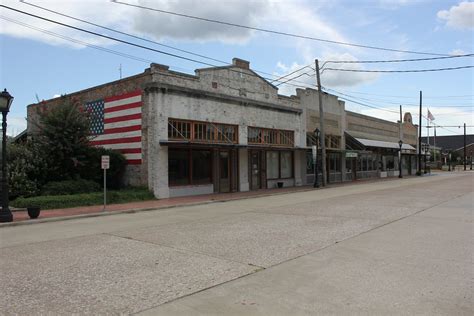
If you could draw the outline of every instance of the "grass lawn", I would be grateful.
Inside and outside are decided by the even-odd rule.
[[[69,195],[55,195],[39,196],[26,198],[20,197],[11,202],[11,206],[18,208],[25,208],[35,206],[39,207],[44,210],[49,209],[68,208],[82,206],[103,205],[103,192],[94,192],[92,193],[85,193]],[[130,188],[116,191],[107,191],[107,204],[117,204],[130,202],[151,200],[155,199],[153,194],[145,188]]]

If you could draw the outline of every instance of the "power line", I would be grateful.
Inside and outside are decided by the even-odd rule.
[[[393,113],[399,113],[398,111],[392,110],[387,109],[364,103],[357,101],[341,96],[342,95],[352,97],[343,93],[342,93],[330,88],[322,87],[323,90],[327,90],[332,91],[338,94],[339,94],[338,98],[350,102],[367,107],[374,109],[380,110]]]
[[[106,48],[92,44],[79,40],[72,38],[50,31],[46,30],[24,23],[17,20],[8,18],[9,17],[0,16],[0,20],[1,19],[35,30],[49,35],[55,37],[78,44],[91,48],[95,49],[114,54],[120,56],[143,62],[148,64],[153,62],[153,61],[132,55],[124,53],[114,50]]]
[[[304,66],[298,69],[283,76],[276,78],[278,79],[276,79],[272,81],[277,81],[285,78],[302,70],[306,68],[309,68],[314,69],[312,68],[308,65],[307,65],[305,66]]]
[[[446,71],[453,70],[457,70],[461,69],[474,68],[474,66],[470,65],[471,66],[461,66],[457,67],[441,68],[430,69],[408,70],[362,70],[352,69],[330,68],[325,68],[324,70],[340,71],[347,72],[355,72],[376,73],[408,73],[429,72]]]
[[[144,41],[157,45],[178,51],[195,56],[225,64],[227,64],[227,62],[217,59],[199,54],[189,51],[161,43],[142,37],[129,33],[121,31],[95,23],[69,15],[41,6],[24,1],[20,1],[20,2],[40,9],[49,12],[78,21],[84,23],[97,27],[117,33],[123,35],[127,36]]]
[[[212,67],[219,67],[219,66],[206,62],[190,58],[167,52],[149,47],[138,44],[99,33],[81,28],[57,21],[43,17],[30,13],[3,5],[0,5],[2,7],[23,14],[56,24],[79,31],[87,33],[96,36],[104,38],[124,44],[151,51],[173,57]],[[256,74],[255,75],[246,73],[246,75],[257,77],[264,79],[270,81],[273,79],[263,77]],[[288,83],[284,83],[286,84],[302,88],[308,88],[307,86],[297,85]],[[229,69],[229,71],[240,73],[240,71]]]
[[[69,15],[65,14],[55,10],[49,9],[45,7],[30,3],[23,0],[19,1],[25,4],[32,6],[48,12],[52,13],[75,20],[84,23],[107,30],[123,35],[127,36],[147,42],[164,47],[188,54],[199,57],[214,61],[227,65],[228,62],[211,57],[196,53],[169,45],[164,44],[142,37],[129,33],[121,31],[95,23],[82,19]],[[251,69],[256,72],[274,77],[278,78],[269,82],[271,83],[280,79],[277,75],[254,69]],[[303,82],[295,81],[293,82],[306,84]],[[307,67],[311,68],[309,65]],[[283,76],[285,77],[289,75]]]
[[[393,102],[385,100],[369,98],[365,98],[358,96],[354,96],[349,94],[345,94],[341,92],[338,92],[338,93],[354,98],[365,101],[389,104],[397,105],[414,106],[418,106],[419,104],[400,102]],[[455,108],[462,107],[466,107],[473,108],[474,106],[472,105],[452,105],[454,106],[446,105],[434,105],[430,104],[425,106],[430,107],[434,107],[432,108],[441,107],[451,107]]]
[[[111,2],[141,9],[158,12],[190,19],[213,23],[235,27],[247,29],[279,35],[292,37],[334,44],[363,48],[377,50],[396,52],[425,55],[440,56],[448,56],[450,55],[438,53],[424,52],[405,50],[400,50],[396,49],[379,47],[367,45],[343,42],[325,39],[302,35],[267,29],[238,24],[224,21],[201,17],[175,12],[133,4],[115,0],[111,0]]]
[[[402,98],[417,99],[420,97],[418,96],[410,96],[390,95],[378,94],[362,92],[347,90],[342,90],[345,91],[352,93],[366,95],[370,95],[383,97],[394,98]],[[432,97],[426,96],[428,97],[423,96],[423,99],[439,99],[460,98],[468,98],[473,99],[474,95],[456,95],[452,96],[430,96]]]
[[[412,62],[427,61],[444,59],[461,58],[466,57],[470,57],[474,56],[474,54],[465,54],[461,55],[457,55],[438,57],[429,58],[409,59],[404,59],[384,60],[380,60],[352,61],[333,61],[329,60],[324,63],[343,63],[347,64],[354,63],[360,64],[358,63],[389,63],[408,62]]]
[[[281,82],[275,85],[278,86],[284,84],[288,82],[293,81],[293,80],[303,76],[304,75],[311,77],[316,75],[315,74],[311,75],[310,76],[309,72],[307,72],[305,73],[299,74],[299,75],[282,82]]]

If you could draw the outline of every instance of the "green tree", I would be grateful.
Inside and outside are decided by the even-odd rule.
[[[48,171],[47,181],[58,181],[72,179],[78,177],[78,165],[85,156],[90,148],[88,136],[90,132],[89,125],[89,118],[88,113],[84,112],[82,106],[76,102],[67,102],[51,108],[43,112],[39,112],[39,121],[35,124],[38,130],[38,132],[33,141],[38,143],[44,155],[48,162]]]

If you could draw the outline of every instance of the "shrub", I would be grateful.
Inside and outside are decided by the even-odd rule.
[[[84,193],[97,192],[101,191],[101,186],[97,183],[93,181],[89,180],[81,179],[76,180],[68,180],[64,181],[50,182],[45,185],[42,190],[42,195],[66,195]]]
[[[106,155],[110,156],[110,169],[107,170],[107,187],[111,189],[119,189],[123,187],[123,182],[122,180],[126,165],[126,160],[122,153],[113,150],[100,147],[96,148],[91,146],[87,151],[81,160],[78,166],[78,173],[81,178],[91,180],[102,185],[103,181],[103,171],[101,168],[101,156]]]
[[[18,198],[11,203],[12,206],[20,208],[25,208],[33,206],[37,206],[43,209],[72,208],[70,207],[84,206],[101,205],[103,202],[103,194],[100,192],[95,192],[93,193],[86,193],[70,195],[41,196],[25,198],[22,197]],[[142,188],[133,188],[129,189],[116,191],[111,191],[107,192],[107,203],[109,204],[124,203],[136,201],[152,200],[154,197],[152,193],[146,189]]]
[[[33,196],[38,194],[46,176],[47,172],[47,161],[41,153],[39,146],[33,142],[28,142],[24,144],[19,144],[9,143],[7,153],[9,185],[9,190],[10,200],[20,196],[28,197],[29,196]]]

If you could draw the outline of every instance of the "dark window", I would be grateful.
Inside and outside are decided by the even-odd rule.
[[[192,183],[195,184],[211,183],[211,152],[207,150],[192,150],[191,155],[192,153]]]
[[[169,181],[170,185],[184,185],[189,184],[190,178],[190,172],[189,174],[190,169],[189,150],[181,149],[168,149],[169,172],[168,170],[169,176]]]
[[[193,184],[205,184],[212,183],[211,152],[207,150],[177,149],[170,149],[168,151],[168,162],[169,184],[173,186]],[[190,170],[192,170],[192,175],[190,174]]]

